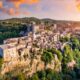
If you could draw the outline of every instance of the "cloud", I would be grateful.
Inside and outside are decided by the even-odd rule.
[[[0,8],[4,7],[3,6],[3,2],[1,0],[0,2]]]
[[[29,5],[38,3],[40,1],[38,0],[6,0],[6,2],[10,2],[14,4],[15,8],[19,8],[21,6],[19,5],[25,4],[29,4]]]
[[[8,12],[10,15],[14,15],[15,13],[14,9],[12,8],[10,8]]]
[[[15,12],[13,8],[8,9],[6,8],[2,8],[0,9],[2,12],[3,13],[10,15],[14,15],[15,13]]]
[[[30,13],[30,12],[21,12],[25,15],[31,14]]]
[[[76,7],[79,12],[80,10],[80,0],[75,0]]]
[[[26,15],[30,13],[27,11],[23,12],[23,10],[22,12],[20,6],[24,4],[29,5],[36,4],[40,1],[38,0],[1,0],[0,3],[0,9],[2,12],[3,13],[10,15],[18,15],[22,14]],[[4,3],[7,3],[8,7],[5,7]],[[13,6],[10,6],[10,4],[13,4]]]
[[[9,8],[7,12],[6,12],[8,15],[17,16],[21,14],[21,12],[19,11],[15,11],[15,9],[14,8],[10,8],[10,10]]]
[[[80,4],[77,4],[76,6],[78,11],[80,11]]]

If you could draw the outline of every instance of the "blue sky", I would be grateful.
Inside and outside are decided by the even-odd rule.
[[[44,18],[48,18],[60,20],[75,20],[80,21],[80,0],[0,0],[0,19],[4,19],[8,18],[17,17],[21,18],[22,17],[31,17]]]

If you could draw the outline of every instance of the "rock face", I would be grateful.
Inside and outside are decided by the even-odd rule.
[[[26,43],[24,39],[26,39],[26,37],[21,37],[20,39],[18,38],[14,39],[10,39],[6,40],[4,46],[3,44],[1,48],[3,51],[3,55],[4,63],[2,69],[2,74],[3,74],[14,69],[14,68],[18,66],[22,66],[25,65],[26,62],[28,63],[26,64],[27,66],[29,62],[27,59],[29,59],[25,57],[27,57],[29,53],[29,49],[27,48],[26,47]],[[9,42],[9,43],[8,44],[8,42]],[[27,61],[28,61],[28,62],[27,62]]]
[[[19,46],[7,48],[4,49],[4,58],[3,56],[4,60],[4,63],[2,67],[2,72],[0,73],[5,74],[7,72],[8,72],[20,67],[26,67],[24,71],[24,72],[28,72],[27,76],[29,76],[36,72],[37,71],[44,70],[45,66],[44,62],[41,60],[41,54],[39,54],[39,50],[40,52],[39,48],[27,49],[29,48],[24,47],[24,45],[22,46],[19,45]],[[46,67],[49,68],[54,69],[55,65],[54,67],[54,61],[52,61],[52,63],[47,65]],[[57,61],[56,57],[55,58]]]
[[[37,71],[42,70],[45,68],[45,63],[41,60],[42,53],[43,49],[52,48],[58,46],[52,43],[55,43],[53,42],[57,43],[59,39],[60,35],[60,33],[59,32],[55,32],[54,34],[54,29],[50,30],[52,31],[44,30],[44,27],[40,29],[36,29],[39,27],[38,26],[34,27],[34,28],[33,32],[28,33],[28,36],[16,38],[8,39],[4,41],[4,45],[1,46],[1,50],[2,48],[4,62],[2,68],[2,72],[0,73],[5,74],[7,72],[11,71],[17,68],[25,67],[27,68],[23,71],[29,73],[26,75],[31,75]],[[60,65],[61,65],[56,56],[55,55],[55,60],[50,63],[52,64],[48,64],[46,67],[47,68],[55,69],[56,70],[58,71],[61,70]],[[54,65],[57,64],[55,65],[59,67],[56,69],[55,68],[55,66]],[[35,33],[35,37],[34,35]]]
[[[29,73],[26,75],[29,76],[36,72],[37,71],[44,70],[45,66],[45,64],[41,59],[42,54],[41,50],[40,52],[41,48],[33,46],[32,42],[32,38],[31,40],[29,36],[29,38],[24,37],[17,39],[17,40],[16,44],[14,40],[14,44],[12,40],[12,44],[11,41],[9,45],[9,42],[7,45],[7,40],[4,46],[2,46],[4,56],[3,54],[3,56],[4,62],[2,68],[2,72],[0,73],[5,74],[7,72],[14,70],[18,68],[22,68],[25,67],[24,73],[25,72]],[[56,67],[54,66],[55,62],[53,60],[50,65],[49,63],[46,67],[46,68],[50,68],[53,69]],[[56,55],[55,57],[55,61],[56,60],[59,62],[57,59]],[[59,70],[60,70],[59,66],[58,69]]]

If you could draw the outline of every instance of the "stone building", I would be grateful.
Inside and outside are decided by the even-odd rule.
[[[0,55],[3,56],[4,62],[2,67],[2,71],[1,73],[3,74],[10,71],[15,69],[17,67],[27,66],[28,68],[26,69],[29,74],[33,74],[34,73],[38,70],[40,70],[44,69],[45,65],[43,61],[42,62],[41,57],[42,51],[40,54],[41,49],[44,50],[42,49],[53,48],[55,46],[54,41],[55,43],[58,42],[60,34],[57,30],[57,32],[53,32],[53,30],[51,31],[47,31],[45,30],[45,26],[41,24],[42,25],[37,25],[34,23],[28,26],[30,27],[27,27],[28,35],[23,37],[15,38],[8,39],[4,41],[4,44],[0,46]],[[52,63],[46,67],[49,68],[54,69],[54,61],[52,61]],[[58,59],[57,62],[59,62]],[[61,65],[60,63],[59,65]]]

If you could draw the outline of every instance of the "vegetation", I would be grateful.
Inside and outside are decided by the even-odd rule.
[[[62,80],[61,75],[59,73],[55,72],[54,71],[50,69],[45,69],[47,70],[37,72],[37,73],[33,75],[30,79],[31,80]]]
[[[23,31],[23,26],[22,26],[18,24],[17,23],[14,27],[14,25],[9,25],[11,26],[1,24],[0,27],[0,43],[3,43],[3,39],[4,40],[8,38],[20,37],[19,36],[21,35],[19,34],[22,29]]]
[[[69,45],[68,43],[64,46],[63,50],[52,48],[54,49],[50,49],[44,50],[42,55],[41,60],[45,63],[45,67],[44,70],[39,71],[33,74],[32,77],[26,77],[26,73],[22,73],[22,71],[19,71],[15,72],[15,70],[13,74],[13,72],[11,73],[9,73],[2,78],[2,80],[4,79],[5,80],[79,80],[80,78],[80,46],[79,48],[80,43],[79,39],[75,37],[74,39],[73,37],[67,41],[65,41],[70,43]],[[47,64],[51,64],[52,60],[55,61],[55,55],[56,55],[59,61],[60,63],[61,61],[61,65],[59,65],[59,67],[61,66],[62,70],[57,72],[57,71],[51,69],[47,69],[46,66]],[[68,63],[72,61],[73,59],[76,63],[76,64],[73,69],[69,68],[67,65]],[[3,61],[1,57],[0,60],[0,68],[1,66]],[[56,62],[55,67],[58,68],[56,65],[59,63],[57,63]]]
[[[0,58],[0,69],[1,69],[3,62],[3,58]]]
[[[46,62],[45,63],[45,65],[49,63],[51,63],[51,62],[53,59],[54,58],[52,53],[47,51],[44,51],[42,55],[42,61]]]
[[[41,54],[41,60],[45,63],[45,67],[44,70],[38,71],[31,76],[32,77],[27,77],[26,74],[28,73],[24,73],[21,71],[17,71],[17,70],[13,72],[6,73],[2,78],[0,75],[0,80],[80,80],[80,42],[79,38],[77,38],[73,36],[69,39],[69,38],[65,36],[64,38],[60,38],[60,42],[63,44],[66,43],[63,49],[57,49],[53,48],[51,49],[43,50],[43,54]],[[23,19],[14,19],[2,21],[0,21],[0,44],[1,44],[4,42],[2,41],[8,38],[18,37],[21,35],[19,34],[21,31],[25,31],[25,25],[20,23],[30,23],[30,21],[36,21],[38,25],[39,24],[41,23],[41,20],[40,20],[36,18],[37,19],[33,18],[25,18]],[[55,55],[56,55],[59,62],[60,63],[62,63],[58,66],[60,67],[61,67],[61,71],[57,71],[50,69],[48,69],[46,68],[47,64],[51,64],[52,60],[53,61],[55,62],[56,60],[55,59]],[[42,20],[47,26],[46,28],[49,28],[50,25],[49,22],[51,23],[54,21],[52,20],[46,19],[48,20]],[[69,68],[67,65],[68,63],[73,61],[73,59],[76,63],[75,66],[73,68]],[[3,59],[1,57],[0,59],[0,70],[1,68],[3,63]],[[55,65],[54,63],[55,69],[57,66],[55,66],[59,63],[57,61]],[[34,55],[31,54],[32,57],[30,58],[32,58],[36,55],[32,54]]]
[[[75,37],[74,39],[73,37],[70,39],[68,39],[64,42],[68,42],[72,44],[68,44],[68,43],[64,46],[63,50],[53,49],[49,49],[43,52],[42,56],[42,60],[46,63],[48,63],[52,61],[53,59],[54,61],[54,54],[56,54],[59,60],[62,64],[61,65],[62,69],[61,72],[57,72],[54,70],[49,69],[38,72],[35,73],[35,74],[33,74],[33,75],[31,78],[30,80],[34,80],[33,78],[35,77],[32,77],[35,76],[35,75],[36,74],[37,79],[35,80],[78,80],[80,79],[79,75],[80,77],[80,72],[79,74],[80,70],[80,49],[79,48],[80,44],[79,39]],[[67,63],[71,62],[73,60],[77,61],[76,62],[76,64],[73,69],[70,69],[67,65]],[[52,57],[50,57],[51,54]]]
[[[4,42],[2,41],[8,38],[12,38],[21,36],[20,33],[21,31],[25,31],[26,25],[24,24],[31,23],[31,21],[34,21],[38,24],[40,24],[41,21],[39,19],[32,17],[30,18],[26,18],[20,19],[16,18],[4,20],[0,21],[0,44],[1,44]]]

